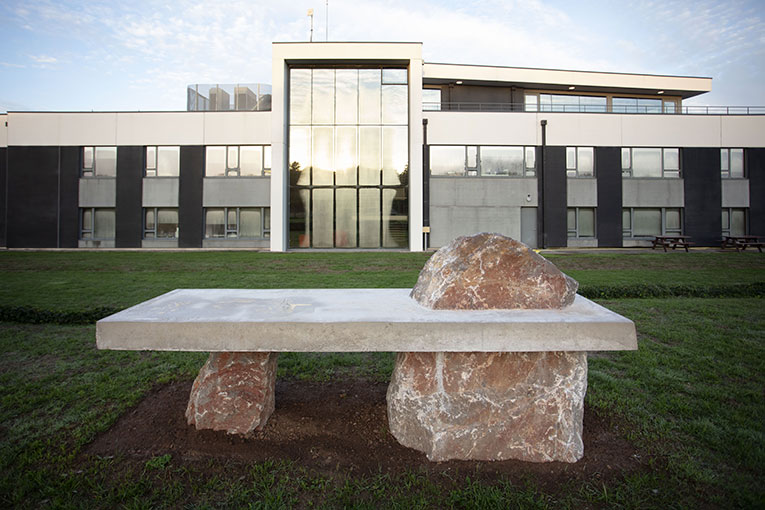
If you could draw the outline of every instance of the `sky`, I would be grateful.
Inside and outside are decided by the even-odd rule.
[[[123,2],[52,0],[0,0],[0,111],[109,111],[186,110],[186,86],[195,83],[271,83],[271,41],[308,41],[309,32],[308,8],[314,8],[314,41],[422,41],[424,61],[455,63],[713,77],[712,91],[684,104],[765,106],[765,1],[658,0],[618,1],[497,0],[467,1],[371,0],[329,0],[327,35],[327,0],[207,0],[203,2],[139,0]]]

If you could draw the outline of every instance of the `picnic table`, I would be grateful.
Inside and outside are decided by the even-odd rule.
[[[690,236],[678,235],[661,235],[654,238],[652,248],[653,250],[660,245],[666,253],[668,247],[669,248],[675,249],[678,247],[683,247],[687,253],[690,246],[695,243],[690,242]]]
[[[743,251],[748,247],[757,248],[761,254],[762,252],[762,248],[764,243],[761,236],[749,235],[745,235],[741,236],[723,236],[721,248],[723,249],[730,248],[734,248],[738,251]]]

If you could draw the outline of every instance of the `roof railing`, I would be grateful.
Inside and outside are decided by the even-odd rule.
[[[682,106],[678,108],[665,102],[663,109],[659,106],[629,106],[615,105],[609,106],[599,105],[566,104],[544,105],[531,105],[523,103],[458,102],[423,102],[423,111],[500,112],[536,112],[567,113],[605,113],[628,114],[652,114],[661,115],[678,114],[701,115],[765,115],[765,106]]]

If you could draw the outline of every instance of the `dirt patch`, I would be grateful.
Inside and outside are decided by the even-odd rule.
[[[541,486],[553,488],[577,480],[606,480],[647,469],[645,462],[634,447],[621,436],[617,426],[586,408],[584,420],[585,457],[575,464],[557,462],[540,464],[517,461],[476,462],[472,461],[429,462],[425,455],[399,445],[388,430],[386,412],[386,383],[350,379],[345,381],[321,383],[279,379],[276,388],[276,409],[264,430],[247,437],[229,435],[223,432],[201,431],[187,425],[184,414],[192,381],[177,382],[157,388],[85,449],[84,455],[121,456],[138,460],[171,453],[175,462],[197,463],[201,460],[242,461],[288,460],[312,470],[329,473],[375,474],[381,472],[394,475],[410,471],[478,473],[482,478],[502,478],[517,482],[532,478]]]

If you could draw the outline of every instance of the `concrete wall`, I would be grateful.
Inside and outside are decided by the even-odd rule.
[[[238,178],[227,177],[223,178],[204,178],[203,183],[203,207],[237,206],[246,207],[270,205],[270,178]]]
[[[7,124],[7,114],[0,114],[0,148],[4,148],[7,147],[7,135],[8,131]]]
[[[455,178],[437,177],[430,180],[431,199],[430,204],[430,218],[431,226],[430,247],[441,247],[456,237],[481,232],[498,232],[520,240],[521,233],[521,207],[536,207],[538,196],[536,178],[475,178],[461,177]]]
[[[722,207],[735,207],[742,208],[749,207],[750,203],[750,184],[748,179],[721,179],[721,202]]]
[[[753,235],[765,236],[765,148],[747,149],[746,159],[747,173],[749,180],[751,200],[749,214],[749,233]]]
[[[721,235],[720,207],[721,201],[720,152],[717,148],[684,148],[681,155],[684,180],[684,234],[692,237],[692,241],[701,246],[719,246]]]
[[[622,207],[623,199],[622,194],[623,190],[621,168],[621,150],[617,147],[595,147],[595,156],[597,167],[597,180],[598,208],[596,212],[596,220],[597,224],[596,232],[599,247],[621,247],[623,238],[622,229]]]
[[[179,178],[149,177],[149,178],[144,177],[142,183],[142,207],[178,207],[179,201]]]
[[[543,237],[543,247],[567,247],[567,187],[565,147],[549,147],[545,148],[544,161],[544,168],[539,171],[542,175],[543,195],[542,199]]]
[[[120,248],[137,248],[141,246],[141,240],[143,236],[142,185],[144,166],[144,148],[140,146],[121,146],[117,151],[115,228],[115,247]]]
[[[624,207],[684,207],[684,188],[683,179],[622,179],[622,202]]]
[[[204,212],[202,206],[205,148],[201,146],[186,146],[181,148],[180,157],[179,197],[179,233],[178,246],[182,248],[192,248],[201,247],[204,228]]]
[[[106,207],[113,208],[116,204],[116,179],[108,177],[96,177],[92,178],[80,178],[78,183],[79,195],[79,207]]]
[[[593,178],[569,178],[567,181],[567,207],[597,207],[598,201],[597,181]]]

